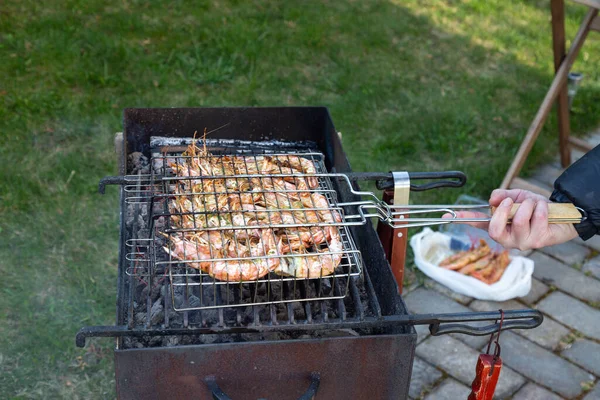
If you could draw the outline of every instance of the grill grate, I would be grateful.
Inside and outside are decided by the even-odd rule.
[[[210,153],[202,156],[183,156],[179,147],[171,147],[154,154],[151,161],[151,175],[131,177],[131,184],[125,187],[126,202],[136,207],[143,205],[148,208],[149,236],[130,239],[125,243],[133,250],[125,256],[130,263],[127,274],[152,284],[153,280],[169,278],[169,306],[178,311],[219,309],[219,323],[224,324],[223,309],[239,306],[282,305],[287,308],[287,321],[293,322],[292,302],[344,299],[349,292],[354,296],[351,281],[360,276],[362,267],[361,256],[349,232],[343,208],[338,205],[336,192],[324,165],[322,154],[314,151],[291,152],[233,149],[210,149]],[[206,271],[190,266],[240,263],[244,265],[268,264],[273,261],[302,266],[309,261],[332,265],[339,263],[332,274],[326,276],[310,274],[298,276],[298,270],[288,269],[288,276],[270,274],[230,279],[230,268],[222,280],[211,277]],[[183,257],[175,255],[165,246],[188,235],[201,234],[218,244],[207,246],[208,252],[198,258],[198,245],[192,250],[193,258],[185,254],[187,246],[182,246]],[[256,255],[241,251],[240,246],[259,230],[269,236],[277,230],[281,244],[289,249],[283,254],[280,246],[269,252],[264,243]],[[192,161],[211,166],[212,170],[203,172],[203,176],[195,176],[188,166]],[[290,239],[301,236],[314,244],[309,254]],[[301,161],[315,167],[299,174],[287,166]],[[217,253],[216,248],[225,244],[229,236],[233,245],[227,257]],[[270,174],[260,173],[266,160],[278,160]],[[338,316],[346,316],[343,300],[335,306]],[[322,301],[320,314],[326,322],[328,316],[327,303]],[[277,308],[270,307],[271,320],[277,322]],[[308,321],[311,315],[310,304],[305,303],[304,308]],[[151,315],[152,301],[147,302],[147,315]],[[239,324],[243,318],[238,309],[235,319]],[[184,325],[189,322],[185,312]],[[244,203],[241,198],[253,200]],[[235,207],[245,204],[245,209]],[[317,234],[326,239],[316,239]]]

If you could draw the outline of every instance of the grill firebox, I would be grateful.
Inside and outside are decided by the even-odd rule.
[[[86,337],[100,336],[116,338],[115,360],[117,395],[121,399],[154,398],[282,399],[313,398],[335,399],[360,398],[378,399],[407,397],[416,341],[415,323],[429,323],[433,333],[444,333],[440,323],[495,320],[498,313],[478,313],[437,316],[414,316],[408,315],[380,241],[371,224],[338,223],[343,245],[343,259],[333,275],[311,279],[267,275],[251,281],[237,282],[218,281],[166,253],[158,232],[176,235],[168,221],[175,214],[160,200],[174,197],[170,178],[164,179],[165,171],[152,165],[180,155],[195,131],[214,130],[210,135],[211,151],[215,155],[234,154],[256,157],[265,154],[303,154],[314,161],[319,173],[350,173],[351,169],[327,109],[316,107],[280,108],[125,109],[123,138],[117,141],[120,173],[126,178],[105,179],[101,184],[120,183],[120,244],[116,326],[83,327],[77,336],[77,346],[84,346]],[[337,204],[348,204],[337,211],[345,215],[360,215],[352,204],[359,201],[356,184],[346,185],[320,177],[317,190],[324,194],[332,209]],[[540,313],[523,311],[507,313],[507,319],[529,318],[529,321],[505,321],[503,328],[533,328],[541,323]],[[445,331],[483,335],[496,331],[497,325],[475,328],[454,324]],[[325,248],[324,255],[333,256],[335,252]]]

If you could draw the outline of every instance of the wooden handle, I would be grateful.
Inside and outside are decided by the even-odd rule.
[[[480,354],[476,367],[476,376],[472,384],[472,390],[467,400],[492,400],[494,396],[495,391],[499,378],[502,367],[502,361],[499,356],[495,361],[493,355],[489,354]]]
[[[569,203],[548,203],[548,215],[549,223],[577,223],[581,222],[582,216],[580,212],[573,204]],[[516,202],[512,207],[509,217],[509,222],[513,218],[516,212],[521,204]],[[495,211],[497,207],[491,207],[492,215]]]

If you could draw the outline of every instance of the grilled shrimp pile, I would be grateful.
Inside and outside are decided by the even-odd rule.
[[[489,285],[493,284],[499,280],[510,263],[510,259],[507,251],[496,253],[491,251],[491,247],[481,238],[478,247],[473,247],[469,250],[460,252],[450,256],[440,262],[439,266],[446,269],[457,271],[463,274],[471,276]]]
[[[336,226],[316,226],[324,222],[334,224],[342,221],[339,213],[331,209],[325,197],[312,189],[319,187],[317,177],[269,176],[275,174],[316,174],[315,165],[309,160],[295,155],[246,157],[242,156],[214,156],[192,143],[177,162],[169,162],[169,167],[175,175],[186,179],[177,180],[169,206],[171,222],[179,232],[170,235],[169,247],[164,249],[175,258],[186,262],[188,266],[204,271],[212,277],[225,281],[241,281],[256,280],[271,272],[281,275],[303,278],[317,278],[332,274],[341,261],[343,250],[340,234]],[[268,225],[311,224],[315,226],[277,228]],[[260,175],[260,177],[226,177],[230,175]],[[192,179],[197,176],[203,179]]]

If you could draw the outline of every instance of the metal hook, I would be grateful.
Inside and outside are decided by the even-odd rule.
[[[494,351],[494,356],[492,362],[492,366],[490,370],[489,376],[493,375],[494,369],[495,366],[500,357],[501,347],[499,343],[499,339],[502,329],[504,318],[504,312],[501,308],[499,311],[501,315],[499,326],[496,336],[496,340],[494,342],[495,346]],[[489,353],[494,336],[494,333],[492,333],[489,340],[487,349],[485,354],[489,354]]]

